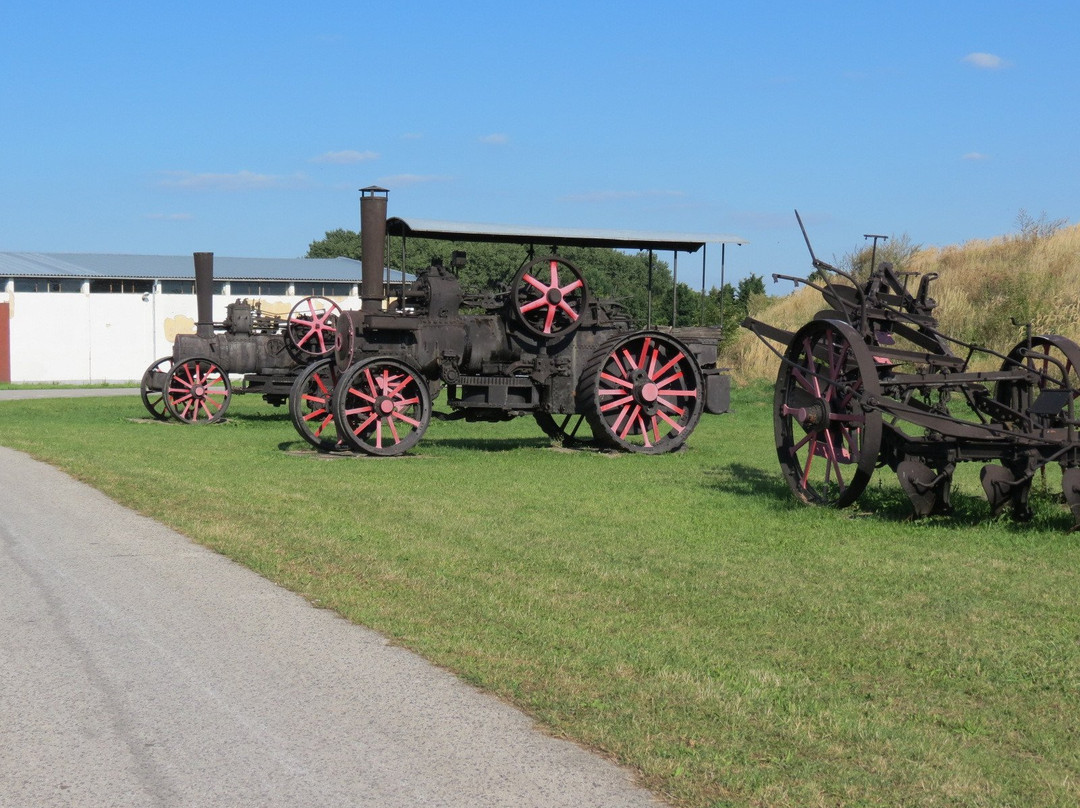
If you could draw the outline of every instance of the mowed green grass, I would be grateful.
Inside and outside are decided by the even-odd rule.
[[[553,448],[529,418],[505,424],[433,423],[414,453],[401,459],[321,458],[307,451],[283,412],[253,398],[236,397],[229,422],[204,428],[149,422],[137,397],[0,402],[0,443],[30,452],[327,608],[377,630],[533,714],[551,733],[580,741],[639,771],[643,783],[677,805],[1075,806],[1080,797],[1080,543],[1051,478],[1036,486],[1034,522],[989,521],[975,467],[962,469],[954,491],[955,517],[906,522],[907,502],[890,472],[879,470],[858,507],[840,512],[796,504],[779,474],[773,442],[768,387],[736,390],[732,414],[704,418],[683,452],[656,458]]]

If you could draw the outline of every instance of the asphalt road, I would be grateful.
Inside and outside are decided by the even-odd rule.
[[[119,506],[100,493],[20,453],[0,447],[0,806],[266,807],[399,806],[574,806],[657,806],[650,793],[633,785],[628,773],[575,745],[543,735],[528,717],[370,632],[318,608],[159,524]]]

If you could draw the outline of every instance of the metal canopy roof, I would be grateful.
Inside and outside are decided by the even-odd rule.
[[[746,240],[730,234],[673,233],[654,231],[610,230],[595,230],[571,228],[549,228],[488,224],[464,223],[392,217],[387,222],[387,231],[390,235],[420,238],[480,242],[489,242],[559,246],[603,247],[627,249],[695,252],[705,244],[720,243],[747,244]]]
[[[180,256],[78,253],[0,252],[0,277],[69,277],[91,279],[108,278],[161,279],[193,279],[194,264],[192,255]],[[214,275],[217,280],[357,282],[362,274],[360,262],[350,258],[308,259],[242,258],[214,256]]]

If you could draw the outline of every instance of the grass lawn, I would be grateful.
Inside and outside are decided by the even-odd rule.
[[[434,423],[411,456],[389,459],[318,457],[295,435],[286,413],[251,397],[236,397],[227,423],[202,427],[151,422],[136,397],[0,402],[0,442],[39,457],[323,606],[371,627],[527,710],[557,735],[576,739],[639,771],[643,782],[675,805],[1076,806],[1080,801],[1080,544],[1052,477],[1033,493],[1036,518],[1025,526],[988,518],[975,466],[959,470],[953,498],[956,515],[913,524],[903,520],[910,507],[890,471],[878,472],[856,509],[834,511],[797,505],[782,480],[773,447],[769,387],[735,390],[732,415],[705,417],[682,453],[652,457],[554,449],[529,418],[503,424]]]

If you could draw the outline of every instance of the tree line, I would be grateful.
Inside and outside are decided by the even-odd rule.
[[[739,321],[767,302],[763,278],[753,274],[735,284],[725,283],[722,289],[714,287],[703,293],[681,281],[676,285],[669,263],[653,255],[652,266],[651,324],[664,326],[676,326],[716,326],[723,323],[725,340],[734,337]],[[636,325],[643,327],[650,322],[649,256],[646,250],[632,254],[609,248],[563,247],[558,254],[581,269],[592,296],[617,300],[626,308]],[[521,265],[530,259],[528,253],[521,245],[410,239],[405,258],[405,271],[414,275],[431,265],[433,259],[441,259],[449,266],[452,251],[466,251],[468,261],[457,273],[465,292],[481,293],[498,290],[508,285]],[[330,258],[342,256],[361,260],[361,234],[350,230],[338,229],[326,232],[323,238],[310,243],[307,258]],[[388,237],[386,264],[393,272],[402,270],[401,237]],[[675,311],[671,300],[673,289],[677,291]]]

